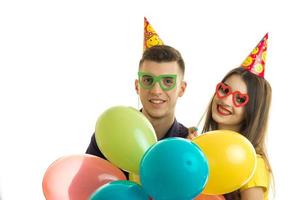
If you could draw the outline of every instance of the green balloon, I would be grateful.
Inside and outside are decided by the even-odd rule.
[[[106,158],[113,163],[123,170],[137,174],[139,173],[140,162],[144,154],[150,146],[157,142],[157,138],[154,129],[152,125],[144,115],[139,111],[131,107],[120,106],[116,106],[108,109],[98,118],[96,125],[96,131],[95,133],[97,145]]]

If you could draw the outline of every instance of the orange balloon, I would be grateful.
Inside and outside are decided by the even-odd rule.
[[[88,199],[93,192],[101,186],[107,183],[118,180],[126,180],[126,177],[121,170],[107,161],[101,158],[92,155],[85,154],[81,155],[76,155],[66,156],[58,159],[51,164],[46,171],[43,178],[43,183],[42,183],[44,195],[47,200],[57,200],[61,199],[68,200],[77,200]]]
[[[221,195],[209,195],[202,194],[198,195],[195,199],[194,197],[194,200],[225,200],[225,198]]]

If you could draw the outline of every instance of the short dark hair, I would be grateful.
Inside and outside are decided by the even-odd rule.
[[[162,62],[171,62],[176,61],[178,64],[182,73],[183,76],[185,71],[185,66],[184,61],[179,51],[174,48],[170,46],[164,45],[155,45],[157,46],[152,46],[152,47],[145,50],[141,59],[139,63],[139,66],[140,68],[143,63],[143,62],[147,60],[147,61]]]

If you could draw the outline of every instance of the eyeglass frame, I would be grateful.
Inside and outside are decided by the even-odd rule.
[[[215,94],[216,94],[218,98],[222,99],[230,95],[232,95],[232,101],[235,107],[242,107],[246,106],[249,101],[249,96],[246,92],[245,94],[240,92],[241,91],[237,91],[239,90],[233,92],[231,87],[230,86],[225,84],[222,82],[221,82],[217,84]],[[236,95],[241,96],[247,97],[246,98],[245,102],[244,102],[240,104],[236,104],[235,97],[236,99]],[[220,85],[223,89],[224,87],[229,89],[229,92],[225,93],[227,94],[223,96],[220,96],[219,91],[220,89]]]
[[[138,81],[140,86],[144,89],[149,90],[153,88],[158,81],[160,88],[164,91],[169,91],[173,89],[176,86],[177,82],[177,75],[175,74],[163,74],[156,76],[151,73],[145,72],[138,71]],[[145,75],[149,76],[153,78],[153,82],[150,86],[146,86],[142,83],[141,78]],[[161,80],[164,78],[172,78],[174,81],[173,85],[169,88],[164,87],[164,86]]]

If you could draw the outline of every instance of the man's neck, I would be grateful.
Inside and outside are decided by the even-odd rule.
[[[159,140],[165,136],[167,132],[170,128],[174,122],[175,118],[174,113],[172,116],[171,114],[163,118],[154,118],[150,116],[146,113],[143,112],[145,111],[142,111],[147,118],[150,122],[154,128],[157,136],[158,141]]]

